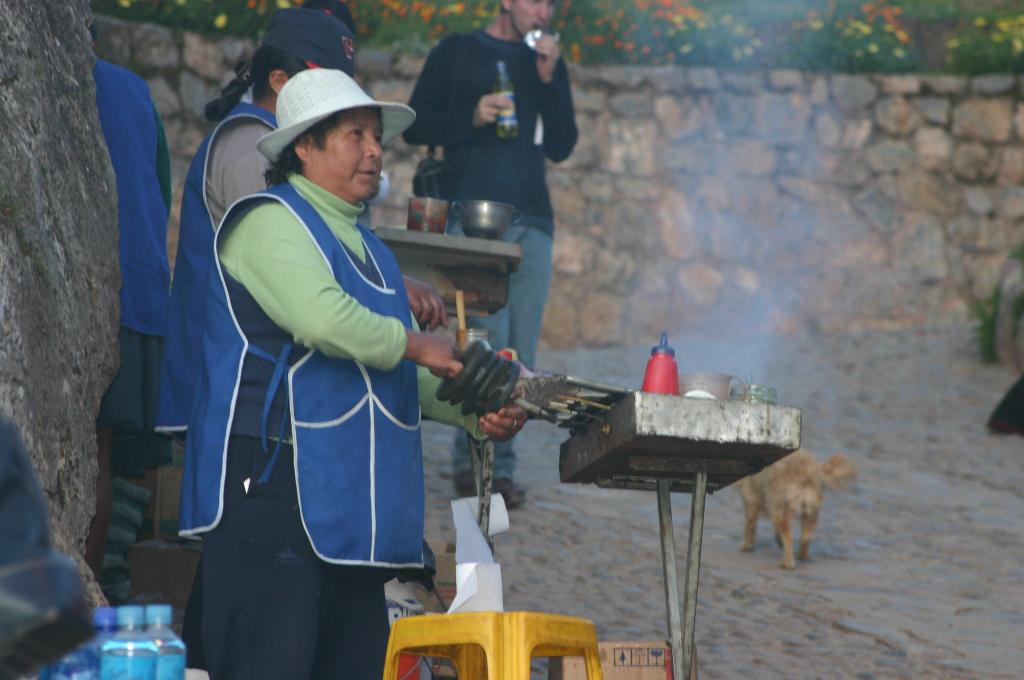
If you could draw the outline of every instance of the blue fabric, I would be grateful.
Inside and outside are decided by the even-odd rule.
[[[195,383],[198,375],[201,350],[201,331],[204,314],[207,273],[213,258],[213,239],[218,226],[213,223],[207,205],[205,193],[208,152],[218,133],[229,122],[245,117],[259,119],[275,130],[277,126],[275,117],[265,109],[240,102],[202,142],[191,162],[185,183],[181,214],[178,248],[169,303],[168,324],[161,375],[157,428],[184,431],[188,422]]]
[[[247,290],[227,273],[224,279],[234,315],[245,328],[249,354],[243,364],[238,387],[238,403],[232,420],[231,433],[263,438],[267,437],[268,423],[283,423],[288,420],[288,390],[282,388],[283,371],[300,358],[307,349],[294,347],[292,336],[277,325],[263,310]]]
[[[287,378],[294,463],[303,524],[318,556],[331,562],[380,566],[402,566],[422,564],[423,478],[416,365],[404,359],[393,370],[383,371],[300,347],[304,352],[292,365]],[[248,328],[255,319],[238,317],[222,266],[210,268],[202,345],[203,357],[189,424],[181,505],[182,534],[203,533],[218,525],[223,507],[225,457],[234,414],[263,409],[265,394],[239,389],[245,363],[270,364],[249,352]],[[342,288],[371,311],[399,319],[408,328],[412,323],[400,269],[392,254],[372,233],[360,226],[369,264],[373,263],[385,285],[377,286],[361,273],[349,254],[309,203],[291,185],[280,185],[237,204],[229,212],[216,239],[222,239],[243,212],[259,201],[277,200],[292,210],[320,249]]]
[[[529,367],[534,366],[544,307],[552,274],[552,238],[549,232],[537,228],[531,221],[547,219],[524,217],[516,224],[509,227],[504,236],[505,241],[518,244],[522,250],[522,261],[519,269],[511,274],[509,284],[508,304],[493,315],[472,319],[471,326],[487,329],[489,344],[496,349],[511,347],[516,349],[522,362]],[[514,479],[516,467],[516,457],[511,442],[495,442],[494,478]],[[471,469],[471,464],[465,434],[456,433],[452,456],[453,469],[457,472]],[[457,225],[451,230],[455,233],[462,233]]]
[[[157,172],[158,137],[156,115],[146,81],[125,69],[97,58],[93,73],[96,84],[96,98],[99,117],[116,178],[119,211],[119,261],[122,279],[120,295],[121,325],[146,335],[164,335],[167,321],[167,299],[170,277],[166,246],[168,209],[163,198]]]

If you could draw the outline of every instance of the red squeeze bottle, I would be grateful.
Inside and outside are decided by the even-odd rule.
[[[654,346],[651,351],[651,356],[647,364],[643,381],[642,390],[648,392],[679,395],[678,377],[678,369],[674,358],[675,352],[673,348],[668,345],[667,333],[663,331],[658,345]]]

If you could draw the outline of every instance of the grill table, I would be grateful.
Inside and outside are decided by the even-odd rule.
[[[697,399],[637,391],[629,393],[600,418],[562,443],[560,454],[561,482],[594,483],[601,487],[657,491],[657,497],[668,625],[673,659],[673,680],[683,680],[689,673],[693,651],[698,582],[706,494],[722,488],[775,462],[800,447],[801,411],[796,408],[731,401]],[[692,493],[687,556],[684,575],[685,593],[681,615],[670,494],[671,490]]]
[[[476,238],[452,234],[440,234],[379,226],[374,232],[393,252],[403,273],[428,282],[439,292],[449,311],[455,311],[455,290],[464,290],[466,313],[472,316],[482,316],[495,313],[506,305],[510,274],[518,269],[522,256],[520,245],[499,240]]]

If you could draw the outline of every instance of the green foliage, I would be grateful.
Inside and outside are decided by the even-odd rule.
[[[978,16],[974,21],[972,28],[965,30],[947,42],[947,61],[955,71],[967,73],[1008,72],[1024,72],[1024,15],[999,17],[993,20]]]
[[[816,70],[846,72],[903,72],[914,70],[918,64],[917,49],[911,44],[908,33],[896,24],[888,23],[880,16],[865,18],[851,17],[826,21],[816,18],[795,24],[789,34],[787,44],[791,61],[799,63],[816,64]]]
[[[1024,14],[1011,12],[1003,0],[773,0],[754,3],[749,0],[560,0],[551,27],[561,34],[562,51],[567,60],[582,63],[706,65],[725,68],[793,68],[805,70],[856,72],[909,72],[947,68],[960,73],[1024,71]],[[485,26],[495,15],[498,0],[347,0],[356,21],[361,45],[422,54],[444,34],[469,31]],[[200,32],[256,36],[263,32],[274,9],[301,5],[303,0],[91,0],[95,13]],[[915,38],[943,48],[946,63],[925,63],[922,55],[938,52],[916,43]]]
[[[276,2],[272,0],[92,0],[91,5],[94,13],[135,21],[156,23],[178,29],[207,33],[221,33],[245,36],[256,36],[266,29],[271,14],[279,7],[292,6],[292,2]]]
[[[987,363],[995,363],[997,359],[995,334],[996,328],[996,317],[1001,298],[1001,290],[997,285],[989,299],[975,301],[970,308],[971,317],[976,321],[975,333],[981,360]]]

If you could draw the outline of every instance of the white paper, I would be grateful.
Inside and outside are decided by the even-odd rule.
[[[447,612],[503,611],[503,597],[500,565],[494,562],[493,555],[477,522],[478,498],[474,496],[451,501],[451,505],[456,532],[456,596]],[[489,533],[493,535],[509,530],[509,520],[503,497],[494,493],[491,497],[491,511],[489,523]]]
[[[493,563],[493,556],[490,549],[476,520],[476,496],[472,498],[453,500],[451,504],[456,534],[456,563]],[[464,500],[473,501],[465,504]]]
[[[492,493],[490,500],[490,510],[488,526],[488,532],[491,537],[509,531],[509,518],[507,509],[505,505],[503,496],[498,493]],[[477,496],[471,496],[452,501],[454,515],[456,504],[463,504],[467,506],[471,515],[475,520],[478,514],[479,500]]]
[[[468,563],[456,565],[456,583],[457,593],[447,613],[468,612],[503,611],[503,596],[500,564],[494,563]]]

